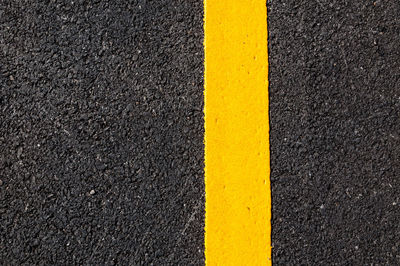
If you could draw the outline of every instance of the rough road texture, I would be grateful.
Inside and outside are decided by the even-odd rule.
[[[273,212],[273,258],[275,265],[400,265],[400,59],[400,1],[328,0],[309,1],[305,0],[268,0],[269,34],[271,151]]]
[[[202,0],[122,1],[38,1],[6,0],[0,2],[0,264],[203,264],[203,190],[203,170]],[[400,263],[400,51],[400,1],[268,0],[269,30],[272,188],[273,196],[273,252],[275,265],[324,265],[385,264],[396,265]]]
[[[96,265],[123,264],[180,264],[203,264],[203,200],[203,77],[203,32],[202,28],[203,2],[198,0],[120,1],[63,1],[5,0],[0,3],[0,264],[43,264],[56,265],[89,264]]]

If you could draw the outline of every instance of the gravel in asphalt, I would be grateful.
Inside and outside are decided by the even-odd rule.
[[[40,1],[4,0],[0,5],[0,264],[204,264],[203,101],[203,2],[198,0],[74,1]],[[271,151],[273,218],[272,225],[273,259],[275,265],[346,265],[381,264],[395,265],[400,263],[400,114],[400,1],[337,0],[333,1],[268,0]]]
[[[328,0],[309,1],[303,0],[268,0],[268,6],[271,149],[272,208],[273,216],[272,227],[273,261],[275,265],[399,265],[400,261],[400,53],[400,1]]]
[[[27,264],[66,265],[77,264],[108,265],[117,264],[126,265],[203,264],[204,227],[203,136],[203,2],[198,0],[72,1],[37,1],[5,0],[0,3],[0,264]]]

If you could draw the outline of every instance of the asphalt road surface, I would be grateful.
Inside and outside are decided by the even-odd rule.
[[[28,1],[8,0],[0,2],[0,216],[0,264],[28,264],[65,265],[80,264],[103,265],[119,264],[124,265],[203,264],[204,223],[203,140],[203,1],[178,0],[148,1]]]
[[[400,259],[400,1],[328,0],[309,1],[305,0],[268,0],[270,87],[271,167],[273,214],[272,228],[273,260],[275,265],[400,265]]]
[[[204,265],[203,78],[203,2],[198,0],[74,1],[37,1],[5,0],[0,2],[0,264],[89,264]],[[400,1],[346,1],[268,0],[270,86],[271,168],[273,211],[272,236],[274,265],[311,265],[400,264]]]

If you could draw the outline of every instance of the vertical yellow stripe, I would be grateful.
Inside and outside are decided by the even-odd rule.
[[[271,265],[270,219],[271,215],[269,152],[268,91],[267,19],[266,0],[205,0],[205,172],[206,192],[205,253],[207,265]]]

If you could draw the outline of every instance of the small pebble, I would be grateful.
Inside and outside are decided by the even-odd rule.
[[[19,147],[17,151],[17,158],[20,159],[23,151],[23,148],[21,147]]]
[[[0,186],[4,185],[3,184],[3,182],[0,178]]]
[[[95,190],[91,190],[90,193],[90,195],[94,195],[95,194]]]

